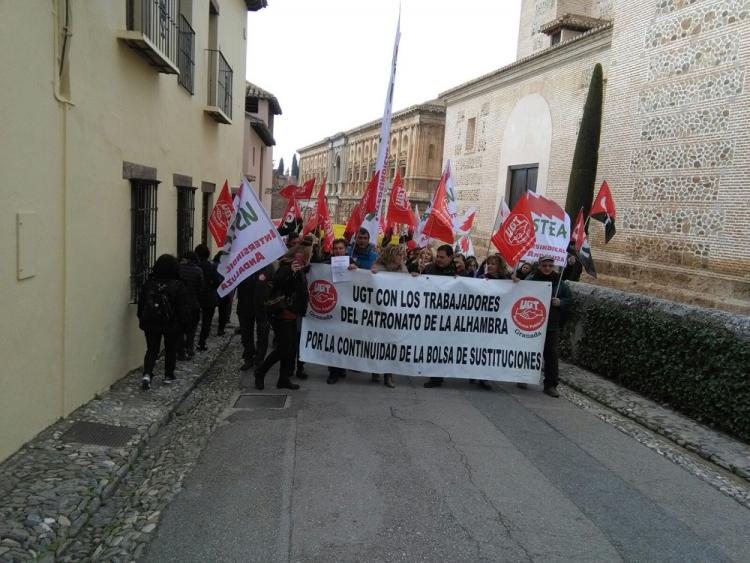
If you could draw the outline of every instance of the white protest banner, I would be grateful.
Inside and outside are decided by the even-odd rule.
[[[409,275],[383,272],[374,274],[364,270],[352,271],[352,282],[332,284],[330,266],[313,264],[307,277],[309,286],[309,308],[303,320],[300,342],[300,357],[303,361],[367,372],[399,374],[417,376],[437,376],[531,383],[539,382],[551,294],[551,283],[428,276],[413,277]]]
[[[285,253],[287,249],[271,220],[247,180],[243,180],[238,196],[238,204],[226,237],[224,248],[227,252],[220,261],[218,271],[224,278],[216,292],[222,297],[228,294],[242,281],[256,271],[273,262]]]
[[[567,248],[570,240],[571,226],[570,216],[555,202],[529,190],[529,206],[535,229],[536,239],[535,245],[522,259],[529,262],[537,262],[541,256],[549,255],[553,257],[555,265],[563,267],[567,265]]]

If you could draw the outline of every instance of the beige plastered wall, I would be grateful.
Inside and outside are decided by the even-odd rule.
[[[129,181],[123,179],[123,160],[156,168],[158,181],[157,253],[176,253],[176,193],[172,174],[191,176],[196,187],[202,182],[239,184],[242,166],[246,7],[242,0],[222,1],[218,27],[219,47],[233,69],[233,125],[219,124],[203,111],[207,93],[208,1],[193,1],[192,25],[196,32],[195,91],[193,97],[178,84],[175,76],[156,73],[136,52],[117,40],[117,33],[125,28],[125,2],[71,2],[73,21],[70,49],[70,105],[54,99],[55,2],[0,3],[0,18],[5,24],[0,45],[14,57],[2,57],[2,146],[0,150],[2,250],[3,274],[0,281],[5,321],[0,329],[0,351],[3,361],[0,401],[0,460],[57,418],[64,416],[140,364],[145,347],[130,296],[131,193]],[[37,276],[19,282],[16,273],[17,252],[16,211],[35,210],[37,230],[33,252],[39,266]],[[194,245],[200,240],[201,194],[195,191]]]

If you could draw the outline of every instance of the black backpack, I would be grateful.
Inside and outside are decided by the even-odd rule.
[[[175,317],[174,310],[168,296],[168,284],[164,282],[154,282],[149,284],[149,287],[146,293],[142,311],[141,320],[147,324],[162,325],[169,324]]]

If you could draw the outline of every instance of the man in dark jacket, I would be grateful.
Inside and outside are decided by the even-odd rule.
[[[559,334],[561,327],[561,316],[572,302],[572,295],[569,288],[555,269],[553,256],[542,256],[539,261],[538,269],[529,279],[533,281],[552,282],[552,296],[550,305],[546,336],[543,355],[544,361],[544,393],[555,398],[560,397],[557,387],[559,380],[559,361],[558,352]]]
[[[165,383],[171,383],[175,378],[174,373],[176,362],[176,348],[182,333],[182,326],[190,320],[187,290],[184,284],[179,278],[179,265],[177,259],[173,256],[166,254],[159,257],[155,264],[151,274],[141,289],[139,296],[137,313],[140,328],[144,331],[147,345],[143,366],[142,388],[146,390],[150,388],[154,369],[159,352],[162,338],[164,339],[164,359]]]
[[[210,254],[208,247],[204,244],[200,244],[195,249],[195,253],[199,258],[198,264],[202,271],[204,280],[203,289],[199,298],[201,310],[201,328],[199,338],[198,351],[206,351],[206,342],[210,333],[210,329],[215,310],[218,303],[218,297],[217,290],[221,283],[222,279],[217,270],[217,265],[209,260]]]
[[[240,369],[245,371],[261,364],[265,358],[268,346],[270,326],[265,309],[265,303],[269,294],[269,285],[274,273],[273,267],[269,265],[254,273],[237,286],[237,315],[239,319],[243,349],[243,363]],[[254,339],[257,326],[257,347]]]
[[[195,335],[200,318],[201,309],[200,304],[200,297],[203,291],[204,283],[203,272],[198,264],[198,257],[194,252],[189,251],[184,254],[179,267],[180,275],[180,279],[184,282],[187,289],[191,315],[189,321],[183,328],[183,337],[178,346],[178,359],[182,361],[193,358],[194,354],[194,345]]]
[[[440,246],[437,250],[434,261],[425,268],[423,275],[448,276],[455,276],[456,272],[453,260],[453,248],[450,244],[445,244]],[[444,377],[431,377],[428,381],[423,384],[425,388],[441,387],[444,380]]]

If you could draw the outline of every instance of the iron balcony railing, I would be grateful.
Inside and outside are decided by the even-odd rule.
[[[232,103],[233,71],[220,50],[208,50],[208,106],[219,108],[230,120],[232,117]]]
[[[179,32],[178,28],[179,0],[126,0],[126,8],[127,30],[141,32],[166,58],[173,62],[177,62]]]
[[[186,90],[192,94],[194,93],[195,42],[195,33],[190,24],[184,16],[180,14],[179,21],[178,67],[180,71],[178,78],[178,83],[183,86]]]

